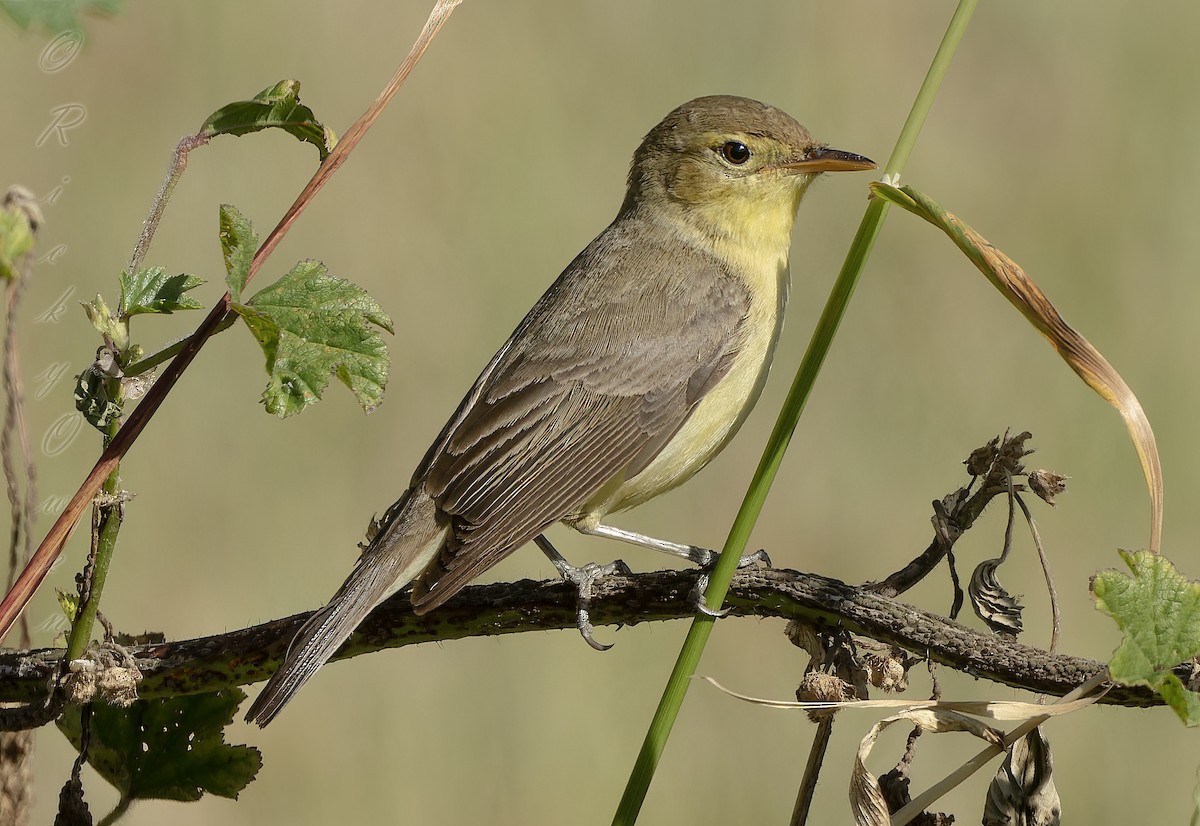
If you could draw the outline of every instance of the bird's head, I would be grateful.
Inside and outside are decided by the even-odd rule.
[[[707,96],[687,102],[670,113],[646,135],[633,157],[623,210],[649,209],[661,216],[683,221],[706,235],[757,243],[763,238],[787,242],[799,202],[808,186],[820,173],[874,169],[876,163],[860,155],[830,148],[816,140],[803,126],[782,110],[750,99],[732,96]]]

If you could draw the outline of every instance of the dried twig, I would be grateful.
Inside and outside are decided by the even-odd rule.
[[[1058,596],[1038,527],[1034,518],[1022,498],[1018,495],[1016,499],[1026,518],[1046,581],[1050,604],[1052,619],[1052,625],[1051,636],[1048,650],[1053,653],[1057,650],[1061,629],[1061,620]]]
[[[1021,459],[1033,451],[1025,449],[1025,442],[1032,437],[1027,431],[1013,436],[1006,434],[973,451],[965,463],[971,476],[969,483],[934,503],[935,536],[925,551],[902,568],[879,582],[867,586],[884,596],[895,597],[912,588],[933,570],[952,549],[958,538],[973,525],[993,498],[1007,491],[1007,476],[1024,474]],[[978,490],[971,492],[977,480],[982,482]],[[951,573],[956,583],[958,574]]]
[[[821,720],[817,725],[816,733],[812,743],[804,774],[791,817],[788,826],[804,826],[807,822],[820,771],[831,737],[834,718],[830,716]]]

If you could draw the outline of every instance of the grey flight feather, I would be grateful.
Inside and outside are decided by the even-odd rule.
[[[445,528],[437,517],[435,505],[420,489],[411,488],[385,514],[380,531],[373,539],[344,583],[327,605],[313,614],[292,640],[281,664],[247,712],[246,719],[266,726],[310,677],[333,655],[373,608],[390,592],[408,582],[400,579],[406,576],[411,579],[415,572],[408,572],[421,550],[440,540]]]

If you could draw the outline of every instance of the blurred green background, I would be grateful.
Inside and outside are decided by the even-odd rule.
[[[623,2],[465,2],[381,120],[275,253],[259,284],[310,256],[372,291],[396,321],[388,401],[366,419],[340,386],[305,415],[280,423],[261,410],[262,357],[244,328],[227,331],[206,348],[122,467],[131,503],[102,610],[120,630],[160,629],[172,638],[218,633],[318,606],[344,578],[369,517],[389,505],[471,380],[542,290],[616,212],[630,153],[646,130],[675,105],[698,94],[739,93],[781,105],[828,143],[885,161],[953,7],[953,2]],[[1168,0],[1133,14],[1124,3],[981,3],[904,178],[941,201],[1018,261],[1136,389],[1156,429],[1167,481],[1166,551],[1188,575],[1199,576],[1200,511],[1187,503],[1200,482],[1195,365],[1200,336],[1194,200],[1200,173],[1200,62],[1194,48],[1200,4]],[[855,582],[885,576],[926,545],[931,502],[965,481],[960,460],[1005,427],[1033,430],[1039,465],[1073,477],[1057,510],[1036,506],[1063,600],[1065,651],[1107,659],[1119,636],[1088,600],[1088,576],[1147,540],[1148,507],[1140,470],[1118,415],[1085,387],[940,234],[893,209],[753,540],[780,564]],[[341,134],[380,90],[425,20],[429,2],[314,4],[209,2],[132,3],[115,19],[87,19],[86,47],[57,72],[38,66],[51,34],[1,26],[0,181],[60,194],[45,210],[44,252],[64,244],[58,258],[39,267],[24,304],[22,354],[42,499],[70,496],[98,453],[96,433],[69,434],[70,377],[88,364],[98,342],[77,305],[100,291],[110,299],[174,144],[215,109],[290,76],[303,81],[302,99]],[[680,622],[597,632],[616,647],[599,656],[571,632],[476,640],[383,653],[326,668],[268,731],[235,726],[229,739],[261,746],[266,766],[238,801],[139,804],[125,823],[608,823],[687,625]],[[749,707],[698,684],[691,691],[642,815],[645,824],[786,823],[813,731],[803,715]],[[833,176],[810,192],[795,231],[792,304],[771,383],[733,446],[687,487],[618,520],[622,526],[704,545],[720,546],[864,205],[868,176]],[[1050,724],[1058,786],[1070,823],[1181,822],[1189,817],[1200,749],[1169,712],[1096,708]],[[313,147],[271,134],[218,141],[194,154],[146,263],[203,275],[206,304],[222,293],[217,205],[235,203],[265,235],[315,169]],[[774,621],[731,620],[719,626],[699,671],[757,696],[789,698],[806,662]],[[854,747],[874,718],[864,713],[839,718],[812,823],[848,822],[845,788]],[[1030,543],[1023,536],[1004,582],[1027,599],[1028,642],[1048,641],[1048,607]],[[36,823],[49,823],[72,753],[57,731],[38,734]],[[978,749],[974,741],[942,737],[922,743],[914,781],[921,789]],[[558,530],[554,535],[575,562],[622,556],[637,569],[661,567],[658,557]],[[999,507],[959,547],[964,572],[999,549],[1004,517]],[[137,319],[134,336],[149,348],[194,329],[199,313]],[[945,799],[962,823],[978,822],[988,770]],[[948,698],[1014,698],[1018,692],[940,671]],[[60,141],[37,142],[55,106],[82,104],[87,117]],[[549,577],[552,569],[530,548],[496,568],[495,578]],[[57,613],[49,586],[29,609],[39,645],[51,643]],[[81,530],[46,585],[70,590],[87,544]],[[940,575],[908,598],[942,612],[950,597]],[[899,756],[904,734],[889,731],[871,764],[882,772]],[[105,812],[115,796],[92,774],[85,776],[93,812]]]

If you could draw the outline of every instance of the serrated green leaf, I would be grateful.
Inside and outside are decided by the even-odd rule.
[[[94,300],[90,302],[80,302],[89,320],[98,332],[112,342],[118,351],[124,351],[128,346],[128,328],[124,321],[113,314],[101,295],[97,294]]]
[[[1114,570],[1102,571],[1092,581],[1092,591],[1098,608],[1113,618],[1125,635],[1108,666],[1111,676],[1120,683],[1147,685],[1157,691],[1188,726],[1200,725],[1200,696],[1186,689],[1170,669],[1200,654],[1200,584],[1182,577],[1167,558],[1144,551],[1133,553],[1121,550],[1120,554],[1133,576]]]
[[[1187,725],[1194,726],[1200,723],[1200,695],[1186,688],[1178,677],[1173,673],[1167,672],[1155,688],[1165,701]]]
[[[122,318],[145,313],[155,313],[170,314],[176,310],[202,309],[203,305],[197,300],[183,293],[205,283],[199,277],[189,274],[167,275],[163,267],[153,267],[140,270],[132,276],[126,272],[122,272],[119,277],[121,291],[120,314]]]
[[[323,161],[336,144],[337,137],[319,121],[309,107],[301,104],[299,100],[300,82],[295,80],[284,80],[262,91],[251,100],[230,103],[219,109],[206,119],[200,131],[210,138],[224,134],[239,136],[271,128],[281,129],[302,141],[311,143],[317,148]]]
[[[392,333],[392,322],[371,296],[355,284],[329,275],[321,262],[309,260],[300,262],[276,283],[263,289],[245,304],[234,303],[233,309],[241,316],[262,347],[270,379],[261,399],[268,411],[283,418],[297,413],[319,400],[332,374],[350,389],[368,413],[381,402],[388,375],[389,359],[383,339],[371,324]]]
[[[21,28],[27,30],[35,25],[40,25],[47,31],[57,33],[78,27],[76,16],[83,13],[114,16],[121,10],[122,0],[0,0],[0,8]]]
[[[249,220],[244,217],[236,207],[224,203],[219,210],[219,234],[225,267],[227,272],[226,279],[233,303],[241,303],[241,292],[244,287],[254,255],[259,245],[258,238]]]
[[[88,763],[120,792],[123,801],[142,799],[199,800],[205,792],[233,799],[253,780],[261,766],[261,755],[255,747],[225,744],[223,729],[232,723],[237,707],[247,696],[238,688],[225,691],[154,700],[142,700],[125,709],[98,703],[93,705]],[[58,721],[58,726],[78,750],[80,746],[80,708],[70,707]]]

